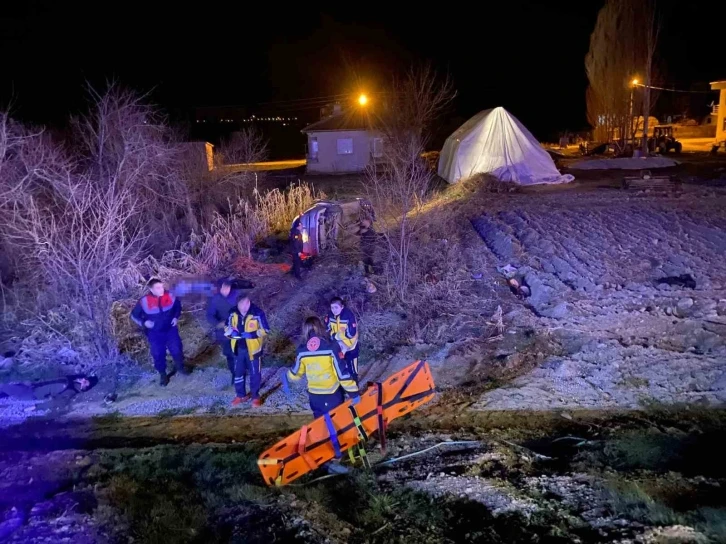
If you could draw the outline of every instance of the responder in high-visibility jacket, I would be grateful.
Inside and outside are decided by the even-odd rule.
[[[316,418],[335,408],[344,402],[345,393],[352,397],[358,396],[359,392],[357,385],[340,361],[337,343],[328,340],[324,326],[318,317],[308,317],[303,324],[303,337],[306,342],[299,346],[295,363],[293,368],[287,372],[283,379],[283,386],[286,387],[285,380],[297,381],[306,376],[308,389],[310,406]]]
[[[336,341],[344,355],[344,362],[348,372],[357,384],[358,378],[359,334],[356,319],[352,311],[345,307],[341,298],[336,297],[331,300],[330,307],[330,312],[325,319],[327,330],[332,341]]]
[[[261,360],[264,341],[270,331],[266,317],[263,311],[251,303],[249,297],[245,295],[241,295],[236,305],[230,312],[225,329],[225,336],[231,339],[231,348],[235,356],[234,381],[236,396],[231,404],[236,405],[252,399],[252,407],[262,406],[259,394],[261,383]],[[250,376],[250,393],[247,395],[245,382],[248,372]]]

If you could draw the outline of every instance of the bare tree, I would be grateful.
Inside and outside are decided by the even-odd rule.
[[[227,140],[222,143],[216,157],[220,165],[247,165],[265,161],[268,156],[267,142],[259,131],[255,127],[251,126],[238,131],[233,132]]]
[[[633,79],[645,80],[644,115],[646,119],[650,111],[649,89],[651,81],[658,27],[655,17],[655,2],[650,0],[642,2],[632,2],[628,0],[608,0],[599,13],[590,41],[590,48],[585,60],[585,64],[589,82],[587,93],[588,120],[595,129],[596,138],[605,141],[619,141],[623,145],[629,135],[634,134],[631,99],[634,91]]]
[[[641,146],[644,154],[648,154],[648,142],[649,118],[651,111],[651,91],[654,67],[654,63],[659,36],[661,28],[661,21],[657,14],[655,0],[642,0],[637,3],[638,15],[637,20],[642,21],[642,25],[641,30],[644,42],[645,50],[645,93],[643,101],[643,134]]]
[[[383,141],[381,165],[374,165],[368,169],[365,185],[370,198],[376,207],[386,245],[388,256],[387,276],[390,286],[399,300],[406,301],[413,274],[409,260],[412,244],[419,227],[425,198],[434,174],[422,157],[431,124],[456,95],[452,83],[448,78],[440,79],[430,65],[419,69],[412,69],[402,81],[395,81],[387,97],[386,103],[375,119],[375,129],[381,133]]]
[[[78,138],[76,147],[64,146],[53,141],[46,132],[15,128],[9,134],[7,117],[0,126],[5,128],[4,144],[6,151],[0,164],[0,211],[3,215],[3,237],[20,256],[24,276],[58,294],[88,322],[99,358],[107,361],[117,350],[112,335],[110,312],[113,295],[109,277],[131,261],[136,261],[146,251],[152,238],[160,238],[164,223],[170,223],[184,200],[184,188],[173,168],[174,147],[168,142],[164,122],[137,96],[113,87],[105,95],[97,95],[90,115],[74,120]]]

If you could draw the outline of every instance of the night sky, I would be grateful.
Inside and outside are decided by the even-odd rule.
[[[152,99],[177,119],[190,115],[196,105],[247,105],[254,112],[261,102],[301,100],[264,106],[286,113],[315,118],[322,97],[364,89],[372,94],[393,75],[415,62],[431,61],[438,70],[450,73],[459,92],[452,116],[465,118],[482,109],[503,105],[542,138],[559,130],[586,128],[584,59],[601,1],[593,0],[546,2],[514,1],[472,4],[439,2],[398,13],[381,2],[338,3],[320,13],[311,11],[315,3],[298,3],[292,8],[283,8],[281,2],[261,2],[266,8],[250,8],[248,2],[112,2],[16,1],[14,7],[5,2],[0,27],[4,63],[0,69],[0,106],[11,105],[16,117],[37,123],[56,124],[85,106],[84,80],[99,88],[110,78],[142,91],[151,91]],[[684,86],[726,77],[722,23],[716,23],[718,1],[668,2],[661,52],[666,62],[668,83]]]

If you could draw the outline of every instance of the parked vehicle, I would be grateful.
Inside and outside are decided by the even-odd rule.
[[[672,150],[679,154],[682,150],[682,143],[675,139],[672,125],[663,125],[654,127],[654,135],[648,141],[648,147],[650,152],[658,152],[661,154],[666,154]]]

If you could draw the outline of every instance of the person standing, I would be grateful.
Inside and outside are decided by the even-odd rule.
[[[230,312],[225,329],[225,336],[230,339],[231,348],[235,356],[234,375],[234,384],[236,395],[231,404],[236,405],[251,399],[253,408],[261,406],[259,395],[261,380],[261,360],[264,341],[270,331],[265,314],[260,308],[252,304],[248,296],[241,295],[236,305]],[[246,376],[250,374],[250,393],[246,393]]]
[[[297,218],[294,222],[290,234],[290,243],[293,263],[292,268],[293,275],[298,279],[302,279],[301,274],[301,270],[302,260],[301,255],[304,251],[303,228],[301,218]]]
[[[359,232],[360,240],[360,247],[363,259],[364,268],[366,274],[372,274],[376,273],[376,268],[374,259],[377,241],[377,234],[373,228],[369,219],[362,220]]]
[[[331,340],[337,341],[344,355],[344,361],[348,372],[358,384],[358,365],[359,345],[358,341],[359,337],[356,319],[352,311],[345,307],[343,301],[340,297],[336,297],[331,300],[330,307],[330,312],[325,319],[328,332],[330,336]]]
[[[218,292],[211,297],[208,303],[206,314],[207,321],[215,327],[213,331],[216,342],[220,345],[223,354],[226,359],[228,368],[231,374],[232,383],[234,386],[234,378],[235,356],[231,346],[231,339],[225,336],[224,329],[227,323],[230,313],[234,308],[240,295],[240,291],[233,288],[231,279],[224,279],[219,283]]]
[[[293,368],[288,370],[284,377],[283,387],[287,389],[286,381],[300,381],[304,376],[307,380],[310,407],[315,418],[319,417],[343,403],[345,399],[345,393],[352,397],[359,394],[358,386],[346,369],[339,356],[339,349],[336,342],[328,340],[324,326],[318,317],[309,317],[304,321],[302,330],[303,336],[303,343],[298,347],[296,360]]]
[[[175,364],[175,371],[183,375],[190,374],[184,367],[183,347],[177,324],[182,311],[181,303],[174,294],[166,290],[164,284],[158,278],[152,278],[148,284],[149,293],[139,300],[130,315],[131,320],[143,329],[149,343],[151,355],[156,369],[160,376],[160,386],[168,385],[170,376],[166,371],[166,352],[169,351]]]
[[[314,316],[306,319],[303,324],[303,343],[298,347],[296,360],[294,366],[282,375],[282,385],[285,392],[289,394],[289,381],[298,381],[305,377],[307,381],[309,404],[315,419],[322,416],[344,403],[346,394],[352,398],[360,396],[358,386],[341,362],[337,343],[329,340],[322,322],[319,318]],[[335,461],[330,461],[320,466],[330,473],[348,473],[347,469]]]

